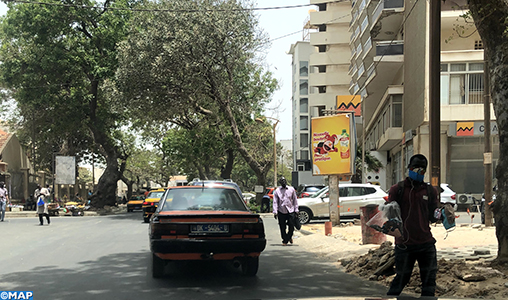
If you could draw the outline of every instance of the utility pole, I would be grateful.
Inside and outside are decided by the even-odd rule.
[[[440,177],[440,96],[440,58],[441,20],[441,0],[430,0],[430,13],[429,28],[430,30],[429,55],[429,137],[430,143],[431,185],[439,189],[441,180]]]
[[[492,196],[492,156],[491,133],[491,126],[490,121],[491,117],[490,112],[490,73],[488,61],[486,60],[484,55],[484,139],[485,137],[484,146],[484,175],[485,179],[484,186],[484,195],[485,201],[483,205],[485,221],[485,225],[488,227],[492,226],[492,212],[490,209],[489,203],[491,202]]]

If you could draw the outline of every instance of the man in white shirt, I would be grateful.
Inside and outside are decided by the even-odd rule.
[[[288,186],[285,178],[281,177],[278,183],[282,185],[276,189],[273,194],[273,213],[275,218],[278,219],[282,240],[283,246],[287,246],[288,243],[293,243],[293,239],[294,225],[291,219],[291,214],[295,213],[298,218],[298,205],[296,193],[295,189],[291,186]]]

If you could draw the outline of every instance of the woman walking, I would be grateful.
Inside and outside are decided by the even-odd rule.
[[[38,187],[39,191],[39,195],[37,198],[37,213],[39,217],[40,224],[38,225],[42,226],[43,224],[43,216],[45,216],[47,221],[48,225],[50,224],[50,219],[46,200],[50,195],[50,191],[46,188],[42,188]]]

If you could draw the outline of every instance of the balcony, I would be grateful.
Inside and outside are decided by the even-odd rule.
[[[404,10],[404,0],[385,0],[379,2],[372,15],[372,23],[371,32],[371,36],[377,40],[391,40],[395,38],[399,31],[403,20]]]
[[[403,131],[402,127],[389,127],[381,136],[377,142],[378,147],[377,151],[388,151],[390,150],[397,145],[401,143],[403,132]]]
[[[376,42],[376,56],[402,56],[404,53],[404,45],[402,40],[398,41],[386,42]]]
[[[345,44],[349,44],[350,33],[344,30],[335,30],[331,27],[329,31],[323,32],[316,32],[310,33],[310,45],[320,45]]]
[[[343,11],[338,10],[331,10],[316,12],[310,12],[310,25],[333,24],[340,24],[344,26],[349,27],[351,19],[350,15]]]

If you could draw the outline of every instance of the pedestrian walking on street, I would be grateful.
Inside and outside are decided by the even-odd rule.
[[[392,202],[396,201],[400,207],[403,231],[402,236],[395,238],[395,261],[396,275],[392,282],[386,295],[398,296],[409,282],[416,260],[418,263],[422,283],[421,296],[429,296],[434,297],[436,288],[437,256],[435,245],[436,241],[431,233],[430,224],[437,221],[435,213],[439,205],[436,189],[423,181],[428,163],[427,159],[424,155],[416,154],[411,157],[408,166],[408,177],[403,181],[392,186],[389,191],[388,202]]]
[[[1,209],[0,216],[0,222],[3,222],[4,220],[7,203],[11,204],[8,196],[8,192],[3,181],[0,181],[0,211]]]
[[[291,186],[288,186],[285,178],[281,177],[279,180],[279,184],[282,185],[276,189],[273,194],[273,212],[275,219],[278,219],[279,226],[281,234],[283,246],[287,246],[289,243],[293,243],[294,224],[292,220],[292,214],[298,216],[298,203],[295,189]]]
[[[41,227],[43,224],[43,218],[45,215],[48,225],[50,224],[50,218],[48,210],[47,201],[49,200],[50,194],[49,190],[46,188],[40,188],[40,186],[38,186],[39,193],[36,202],[37,200],[36,206],[37,204],[37,212]]]

